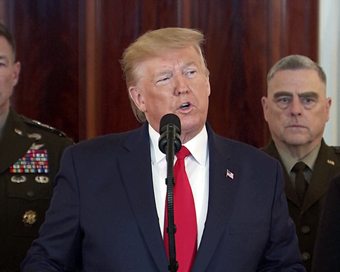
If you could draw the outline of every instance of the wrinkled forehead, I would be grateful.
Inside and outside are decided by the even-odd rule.
[[[0,58],[5,59],[9,61],[13,61],[14,63],[14,59],[15,57],[13,49],[10,44],[6,38],[6,37],[0,35]]]
[[[297,70],[281,70],[276,72],[273,76],[268,82],[268,91],[267,89],[268,94],[275,92],[283,92],[281,91],[290,92],[314,92],[326,95],[326,85],[321,79],[317,71],[310,69],[301,69]]]
[[[205,73],[206,73],[206,68],[200,54],[192,47],[186,47],[188,48],[172,49],[167,49],[163,54],[159,54],[152,56],[146,58],[140,61],[135,64],[134,75],[136,76],[136,80],[139,81],[141,77],[171,72],[177,69],[184,69],[190,66],[194,66],[198,69]]]

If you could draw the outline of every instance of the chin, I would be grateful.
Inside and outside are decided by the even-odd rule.
[[[204,125],[204,123],[202,126],[201,122],[194,122],[191,120],[181,120],[181,131],[186,133],[191,132],[197,131],[198,134],[200,130],[201,130]]]
[[[296,146],[303,145],[309,142],[309,139],[308,139],[304,137],[292,137],[290,138],[286,138],[284,141],[288,144],[294,146]]]

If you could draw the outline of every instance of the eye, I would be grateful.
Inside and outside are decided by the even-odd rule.
[[[281,98],[277,101],[285,103],[289,102],[290,99],[286,97],[282,97],[284,98]]]
[[[316,101],[313,97],[302,97],[301,99],[301,103],[303,104],[305,108],[309,109],[313,107],[315,105]]]
[[[168,83],[171,79],[172,75],[161,75],[160,77],[156,79],[156,85],[162,85]]]
[[[186,77],[191,78],[195,76],[197,74],[197,70],[195,69],[188,69],[185,73]]]
[[[288,96],[280,96],[282,97],[277,97],[275,101],[275,102],[278,106],[279,108],[283,109],[287,108],[290,103],[292,98]]]
[[[170,77],[164,77],[158,80],[157,79],[157,83],[166,81],[170,79]]]
[[[304,97],[306,98],[302,98],[302,102],[306,103],[310,103],[314,101],[313,99],[309,97]]]

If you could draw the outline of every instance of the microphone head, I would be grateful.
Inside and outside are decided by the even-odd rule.
[[[160,134],[166,129],[167,125],[172,124],[174,125],[177,133],[180,134],[181,132],[181,125],[180,120],[178,116],[174,114],[165,114],[161,119],[160,123],[160,127],[159,132]]]
[[[162,118],[160,122],[160,127],[159,131],[160,135],[159,142],[159,149],[165,154],[167,153],[167,149],[168,141],[171,140],[173,141],[174,153],[178,153],[181,148],[181,140],[179,134],[180,136],[181,130],[181,125],[180,120],[178,116],[174,114],[167,114],[162,117]]]

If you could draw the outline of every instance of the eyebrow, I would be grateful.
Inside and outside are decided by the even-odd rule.
[[[299,93],[298,96],[299,97],[301,98],[310,97],[318,98],[320,96],[317,93],[313,92],[302,92],[304,93]],[[274,98],[282,97],[283,96],[287,96],[291,97],[294,95],[290,92],[280,91],[282,92],[278,92],[274,94]]]
[[[292,97],[293,96],[292,93],[283,91],[279,92],[278,92],[274,94],[274,98],[277,98],[283,96],[288,96]]]
[[[172,73],[172,69],[167,67],[163,69],[155,74],[155,78],[156,77],[162,76],[166,74],[170,74]],[[189,61],[191,62],[184,62],[182,66],[181,65],[181,69],[185,69],[191,66],[191,65],[195,65],[196,66],[195,62],[193,61]]]
[[[305,92],[297,95],[300,97],[309,97],[318,98],[319,96],[317,93],[313,92]]]

